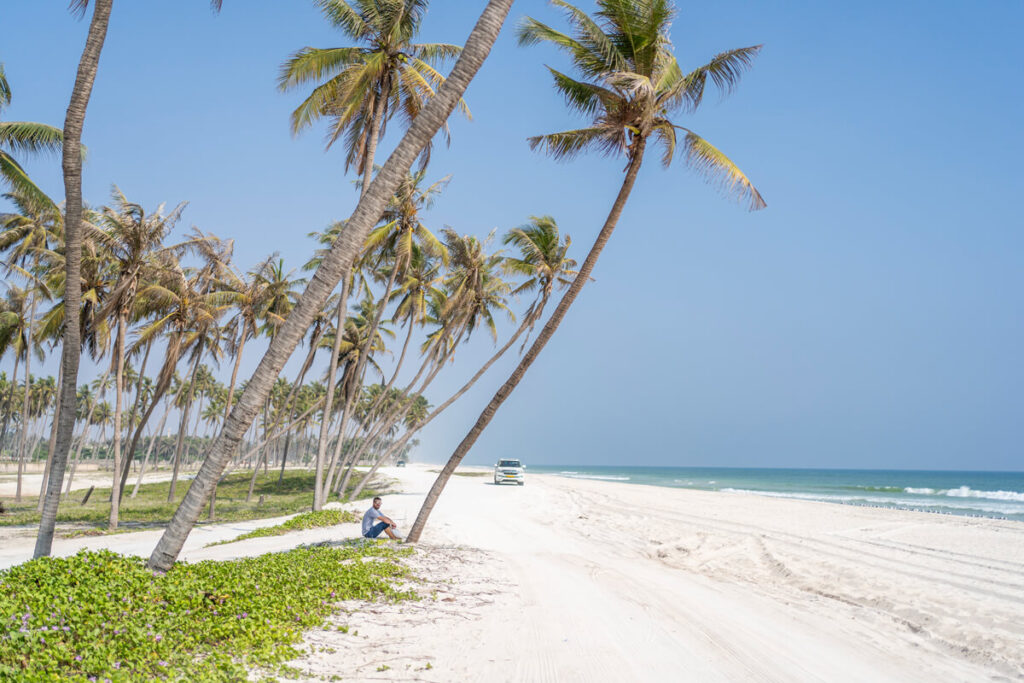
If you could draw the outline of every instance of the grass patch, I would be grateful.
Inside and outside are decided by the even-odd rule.
[[[407,572],[396,560],[413,551],[385,544],[355,543],[340,547],[309,547],[226,562],[179,563],[163,577],[147,571],[144,558],[120,556],[109,551],[84,552],[70,558],[42,558],[0,572],[0,680],[36,681],[53,680],[100,680],[123,681],[165,679],[198,681],[247,679],[247,666],[282,672],[282,664],[300,653],[296,649],[304,630],[324,624],[336,602],[349,599],[388,600],[416,599],[414,592],[397,590],[393,584]]]
[[[344,523],[352,523],[360,521],[360,517],[349,510],[329,509],[318,511],[306,512],[275,526],[260,528],[243,534],[233,539],[214,542],[206,545],[208,547],[231,543],[251,538],[282,535],[292,531],[322,527],[332,526]]]
[[[243,521],[290,515],[308,510],[313,506],[314,471],[292,470],[287,472],[279,485],[277,472],[258,475],[252,499],[246,502],[251,472],[237,472],[232,474],[218,487],[215,522]],[[143,483],[136,498],[126,497],[121,504],[119,514],[121,531],[166,526],[192,481],[178,481],[174,502],[166,503],[170,482]],[[89,532],[91,528],[105,534],[110,508],[110,488],[96,488],[85,506],[78,504],[86,492],[77,490],[59,508],[57,518],[59,524],[77,523],[84,526],[75,533]],[[25,497],[21,503],[4,502],[8,511],[0,517],[0,526],[38,525],[40,517],[36,510],[36,497]],[[347,491],[352,491],[366,474],[357,470],[353,475]],[[366,487],[361,497],[380,495],[386,492]],[[205,511],[201,521],[206,522]]]

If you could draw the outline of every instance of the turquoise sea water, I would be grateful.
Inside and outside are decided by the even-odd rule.
[[[568,465],[560,466],[530,466],[527,462],[528,471],[573,478],[605,480],[636,484],[753,494],[855,505],[876,506],[970,516],[979,516],[1024,521],[1024,472],[915,471],[909,470],[766,469],[726,468],[634,467]]]

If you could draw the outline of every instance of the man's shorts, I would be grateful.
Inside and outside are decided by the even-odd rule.
[[[365,538],[375,538],[379,536],[389,525],[384,522],[378,522],[371,527],[364,535]]]

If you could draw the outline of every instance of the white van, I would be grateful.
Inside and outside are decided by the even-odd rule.
[[[497,485],[506,482],[515,483],[521,486],[524,485],[524,472],[525,468],[519,460],[511,459],[501,459],[495,464],[494,473],[494,484]]]

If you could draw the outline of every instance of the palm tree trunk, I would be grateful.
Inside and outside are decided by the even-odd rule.
[[[468,452],[503,403],[515,388],[556,330],[575,299],[589,278],[593,268],[616,226],[633,187],[642,162],[645,148],[645,138],[638,137],[622,186],[599,234],[574,280],[560,301],[554,312],[516,368],[485,408],[472,428],[456,449],[437,477],[428,494],[407,537],[407,542],[417,542],[436,502],[452,473]]]
[[[138,476],[130,497],[134,499],[137,495],[145,474],[148,463],[155,444],[157,440],[163,432],[165,424],[170,412],[171,407],[169,404],[158,425],[156,432],[151,435],[149,444]]]
[[[172,478],[170,484],[167,502],[169,503],[173,502],[180,467],[182,447],[185,433],[187,429],[189,413],[193,396],[197,371],[201,357],[200,349],[196,349],[196,357],[190,375],[188,390],[183,407],[173,460]]]
[[[150,351],[152,347],[152,340],[147,344],[142,364],[138,374],[138,379],[136,383],[136,389],[132,407],[129,416],[127,430],[128,435],[132,433],[135,422],[135,418],[141,402],[143,383],[145,376],[145,371]],[[123,500],[125,483],[127,477],[125,473],[129,472],[134,458],[134,454],[135,450],[134,445],[130,445],[128,450],[124,454],[124,462],[122,468],[122,472],[120,488],[120,498]]]
[[[20,360],[20,356],[16,351],[14,359],[14,366],[9,384],[8,395],[5,403],[6,409],[2,429],[0,432],[0,455],[2,455],[3,445],[6,440],[7,432],[13,411],[13,403],[17,380],[18,365]],[[16,452],[16,448],[12,448],[12,455]]]
[[[16,502],[21,502],[23,476],[26,454],[26,447],[28,443],[28,435],[30,392],[30,375],[32,344],[32,332],[31,327],[35,317],[37,297],[33,292],[30,308],[29,328],[26,334],[25,361],[25,373],[22,412],[21,447],[19,455],[19,462],[16,489]]]
[[[388,201],[420,152],[429,142],[454,109],[470,81],[482,65],[495,41],[514,0],[489,0],[448,78],[424,107],[359,202],[344,231],[334,243],[286,321],[282,324],[207,456],[201,468],[150,557],[147,565],[155,571],[167,571],[172,566],[228,460],[270,391],[275,379],[337,284],[349,269],[371,228],[380,218]]]
[[[332,349],[327,380],[324,411],[318,440],[315,473],[315,484],[313,510],[317,511],[321,510],[326,496],[323,483],[329,432],[338,364],[338,360],[346,315],[346,308],[349,278],[345,276],[342,281],[342,287],[338,305],[335,339]]]
[[[83,444],[85,443],[91,430],[91,424],[86,421],[72,462],[64,494],[65,498],[71,490],[74,477],[81,454]]]
[[[62,163],[65,189],[65,311],[71,311],[65,318],[71,324],[64,324],[62,363],[64,371],[61,416],[59,422],[53,462],[49,476],[45,502],[33,557],[48,556],[51,551],[60,491],[74,430],[76,392],[81,349],[80,330],[77,322],[81,299],[80,274],[82,239],[82,180],[81,135],[88,103],[98,68],[98,63],[107,31],[113,0],[95,0],[93,15],[85,47],[80,62],[63,129]]]
[[[372,180],[376,149],[380,132],[380,123],[389,93],[389,88],[387,83],[375,100],[374,107],[370,122],[370,130],[368,134],[366,151],[363,166],[363,179],[360,197],[364,196],[367,192]]]
[[[37,505],[37,512],[41,514],[45,498],[45,494],[49,472],[51,468],[56,438],[57,427],[59,423],[60,407],[60,394],[63,389],[62,385],[63,373],[63,367],[60,367],[59,372],[55,405],[55,412],[51,427],[51,435],[49,441],[47,453],[47,457]]]
[[[113,437],[113,475],[111,497],[111,506],[108,528],[111,532],[117,529],[118,522],[120,497],[121,463],[122,420],[123,400],[125,352],[124,353],[125,339],[126,313],[122,307],[118,306],[118,326],[115,347],[116,368],[115,381],[115,403]]]
[[[135,452],[143,430],[159,402],[170,386],[182,349],[182,341],[180,336],[173,336],[169,342],[164,362],[157,379],[153,394],[134,432],[128,451]],[[127,469],[123,469],[121,473],[121,480],[120,485],[122,498],[129,473]],[[183,388],[184,384],[175,395],[175,401]]]

